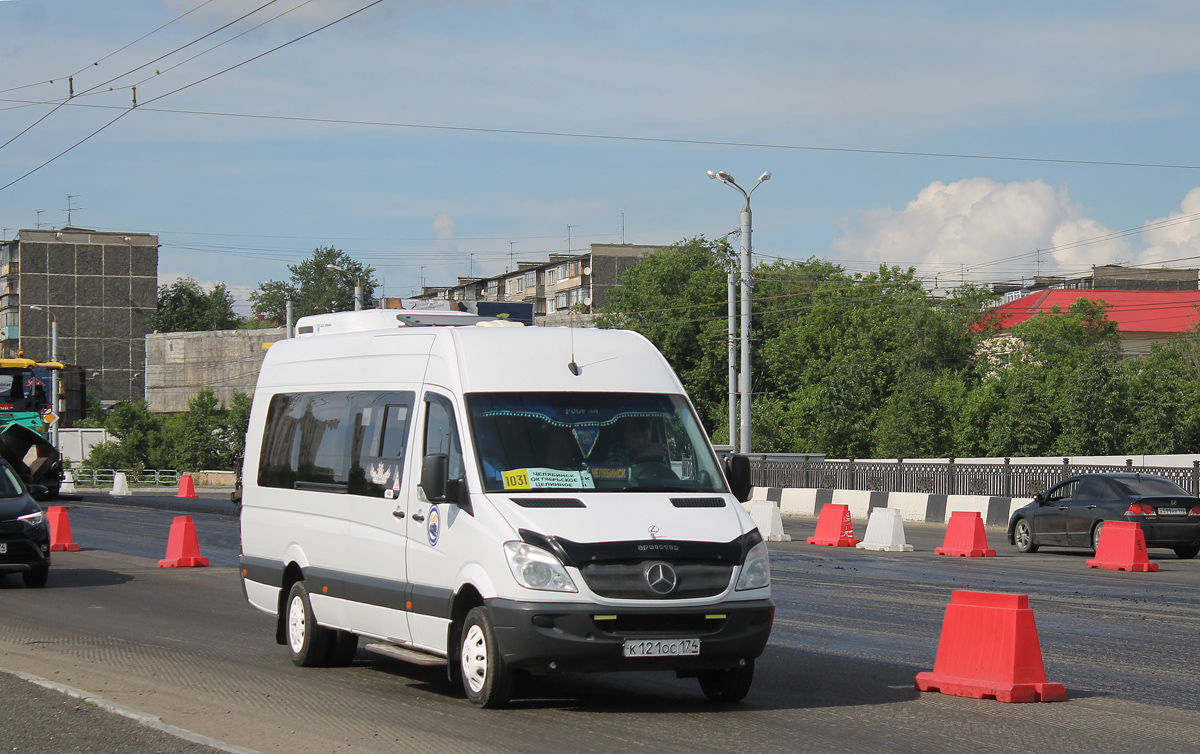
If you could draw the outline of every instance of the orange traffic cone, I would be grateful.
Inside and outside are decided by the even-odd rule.
[[[855,547],[859,541],[854,538],[853,527],[848,505],[828,504],[822,507],[819,517],[815,535],[806,539],[807,543],[812,544],[845,547]]]
[[[67,510],[62,506],[48,506],[46,514],[50,529],[51,551],[67,551],[74,552],[80,550],[80,546],[73,542]]]
[[[180,477],[178,491],[176,497],[181,498],[197,498],[198,496],[195,491],[193,477],[189,474],[185,474]]]
[[[1158,565],[1149,562],[1143,532],[1139,522],[1106,521],[1101,530],[1095,559],[1086,561],[1086,567],[1135,572],[1155,572],[1159,570]]]
[[[1065,688],[1060,684],[1047,682],[1033,613],[1028,606],[1028,596],[982,592],[953,591],[951,603],[947,606],[933,672],[919,672],[915,680],[918,691],[939,691],[944,694],[979,699],[994,699],[1001,702],[1065,701]]]
[[[954,511],[951,516],[942,547],[935,548],[935,555],[941,555],[967,557],[996,557],[996,551],[987,547],[987,541],[982,518],[979,512],[967,511]]]
[[[191,516],[180,516],[174,518],[170,530],[166,558],[158,562],[159,567],[203,567],[209,564],[208,559],[201,556],[195,526]]]

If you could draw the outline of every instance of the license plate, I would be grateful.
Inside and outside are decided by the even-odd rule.
[[[7,547],[8,547],[7,543],[0,543],[0,554],[6,554],[7,552]]]
[[[1161,515],[1186,515],[1187,509],[1179,507],[1161,507],[1156,510]]]
[[[687,639],[661,640],[625,640],[623,647],[624,657],[645,657],[698,655],[700,651],[700,640],[695,638]]]

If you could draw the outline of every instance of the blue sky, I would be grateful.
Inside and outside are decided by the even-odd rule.
[[[1040,271],[1070,274],[1103,263],[1198,265],[1200,238],[1200,170],[894,155],[783,148],[800,146],[1199,166],[1200,5],[1185,2],[973,3],[616,2],[592,3],[386,0],[352,18],[252,62],[150,104],[146,101],[246,60],[367,4],[369,0],[277,0],[255,14],[172,56],[72,100],[0,151],[0,187],[34,168],[129,108],[134,80],[142,106],[64,156],[0,192],[0,222],[10,238],[17,228],[66,223],[67,194],[76,195],[75,226],[160,234],[160,276],[227,282],[242,298],[261,281],[281,278],[317,245],[334,245],[376,268],[390,295],[408,295],[421,283],[450,284],[456,275],[500,273],[510,259],[538,261],[570,247],[623,240],[633,243],[667,243],[697,235],[717,236],[737,227],[740,196],[704,175],[707,169],[726,170],[748,185],[765,169],[774,177],[754,195],[755,253],[788,258],[825,257],[862,271],[883,263],[914,267],[928,282],[1017,280]],[[117,4],[61,0],[0,0],[0,144],[51,110],[66,95],[64,76],[74,73],[76,94],[199,38],[268,0],[125,0]],[[458,128],[510,130],[778,145],[774,148],[508,134]],[[217,112],[394,124],[373,125],[202,115]],[[283,15],[189,62],[184,59],[286,11]],[[187,12],[193,12],[115,54],[118,49]],[[1078,245],[1129,228],[1145,232]]]

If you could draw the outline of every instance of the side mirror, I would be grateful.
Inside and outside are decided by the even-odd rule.
[[[49,489],[43,485],[34,483],[28,485],[29,494],[34,498],[38,500],[42,500],[49,496]]]
[[[731,491],[740,502],[745,502],[750,499],[752,492],[752,487],[750,461],[747,456],[734,454],[726,457],[724,461],[726,477],[730,487]]]
[[[1033,502],[1039,505],[1043,505],[1046,502],[1044,493],[1037,493],[1033,498]]]
[[[446,500],[448,481],[448,456],[444,454],[432,454],[425,456],[423,461],[421,477],[419,485],[422,489],[426,498],[431,502],[441,502]]]

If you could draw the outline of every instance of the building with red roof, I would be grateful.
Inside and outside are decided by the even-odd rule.
[[[1196,333],[1200,317],[1200,290],[1132,290],[1071,288],[1039,290],[997,307],[1002,332],[1028,320],[1040,312],[1049,312],[1056,306],[1065,313],[1080,297],[1109,304],[1106,316],[1116,323],[1123,342],[1123,350],[1127,356],[1149,356],[1152,344]]]

